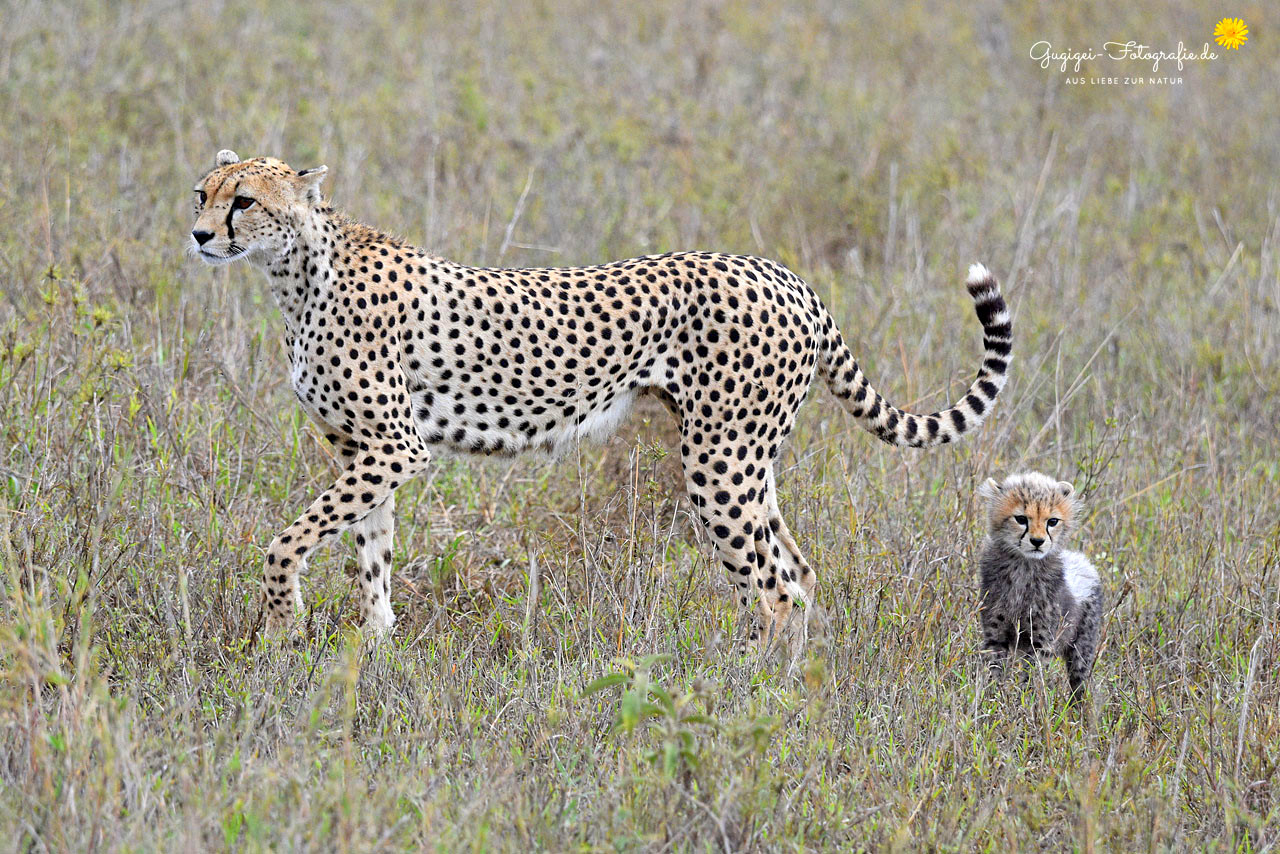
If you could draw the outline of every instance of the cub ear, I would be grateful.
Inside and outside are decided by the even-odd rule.
[[[298,171],[295,176],[295,180],[304,198],[310,202],[317,202],[321,200],[322,196],[320,188],[327,173],[327,165],[322,165]]]
[[[229,149],[223,149],[218,152],[215,157],[215,167],[220,167],[240,162],[239,156],[233,151]]]
[[[1074,492],[1074,487],[1070,482],[1064,481],[1059,481],[1056,486],[1059,493],[1064,497],[1070,497]]]
[[[978,489],[978,494],[982,499],[991,500],[999,496],[1002,492],[1002,486],[993,478],[988,478],[985,482],[980,485]]]

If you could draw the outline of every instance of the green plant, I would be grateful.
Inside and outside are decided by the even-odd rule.
[[[616,687],[621,687],[613,730],[629,735],[641,730],[649,735],[655,745],[644,753],[645,759],[661,769],[666,778],[672,778],[685,771],[697,770],[700,763],[699,736],[706,730],[719,730],[719,722],[698,708],[705,708],[711,688],[700,679],[687,691],[674,693],[654,680],[652,671],[655,665],[669,660],[672,656],[665,654],[645,655],[638,663],[623,659],[614,663],[620,669],[594,680],[583,691],[584,697]]]

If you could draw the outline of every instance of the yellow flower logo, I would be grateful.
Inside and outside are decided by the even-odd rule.
[[[1229,49],[1237,49],[1248,40],[1248,29],[1245,23],[1240,18],[1222,18],[1214,28],[1213,34],[1217,43]]]

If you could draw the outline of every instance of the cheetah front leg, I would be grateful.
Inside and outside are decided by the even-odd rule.
[[[394,533],[394,493],[351,527],[351,532],[356,543],[361,621],[365,631],[378,638],[388,636],[396,620],[390,604],[390,582]]]
[[[389,634],[395,620],[390,603],[390,583],[394,537],[394,493],[361,520],[351,525],[350,531],[356,547],[357,573],[361,624],[365,631],[374,637],[381,638]],[[353,462],[360,447],[354,440],[335,434],[325,436],[338,453],[344,468]]]
[[[374,516],[374,521],[360,526],[360,531],[373,530],[379,534],[371,540],[366,536],[366,547],[359,550],[379,559],[388,552],[392,530],[389,518],[394,506],[390,498],[396,488],[425,469],[430,456],[426,450],[397,451],[395,445],[388,443],[380,445],[363,444],[331,487],[323,492],[295,522],[277,536],[269,546],[264,573],[263,593],[268,631],[279,631],[292,623],[301,604],[299,575],[310,553],[325,541]],[[364,572],[362,571],[362,612],[384,622],[390,619],[389,604],[386,600],[388,562],[379,560],[379,590],[365,592]],[[377,611],[372,615],[365,611],[365,603],[374,603],[373,592],[378,592]],[[384,548],[368,549],[371,541]]]
[[[988,640],[984,648],[987,664],[987,672],[990,678],[998,682],[1003,681],[1007,671],[1007,667],[1011,649],[1003,642]]]
[[[984,643],[983,648],[988,667],[987,672],[989,677],[997,682],[1003,681],[1010,655],[1015,645],[1008,632],[1006,619],[1001,615],[994,614],[984,605],[980,612]]]
[[[1071,690],[1070,701],[1072,705],[1080,704],[1086,695],[1098,648],[1101,624],[1102,599],[1100,590],[1095,590],[1082,606],[1077,629],[1071,643],[1062,651]]]

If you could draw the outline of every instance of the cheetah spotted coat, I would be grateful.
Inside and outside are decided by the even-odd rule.
[[[268,548],[262,594],[269,626],[287,625],[300,605],[299,575],[309,554],[322,542],[349,528],[357,544],[362,618],[375,633],[391,628],[390,586],[394,491],[424,470],[434,449],[508,455],[532,448],[555,452],[582,438],[603,436],[623,418],[639,393],[660,398],[680,424],[680,453],[688,495],[735,586],[739,604],[758,613],[752,637],[769,638],[787,625],[794,603],[811,598],[816,578],[778,511],[774,464],[814,378],[820,376],[863,427],[890,444],[926,447],[952,441],[979,425],[1003,386],[1010,357],[1011,325],[998,285],[981,266],[972,267],[968,287],[984,330],[985,354],[976,378],[963,398],[947,410],[921,417],[895,408],[871,387],[819,297],[796,274],[765,258],[698,252],[649,256],[594,267],[547,269],[478,269],[450,262],[347,219],[326,205],[319,190],[325,167],[298,172],[272,157],[243,161],[225,150],[198,184],[191,251],[213,265],[244,258],[266,273],[285,320],[292,384],[298,399],[340,453],[344,471]]]

